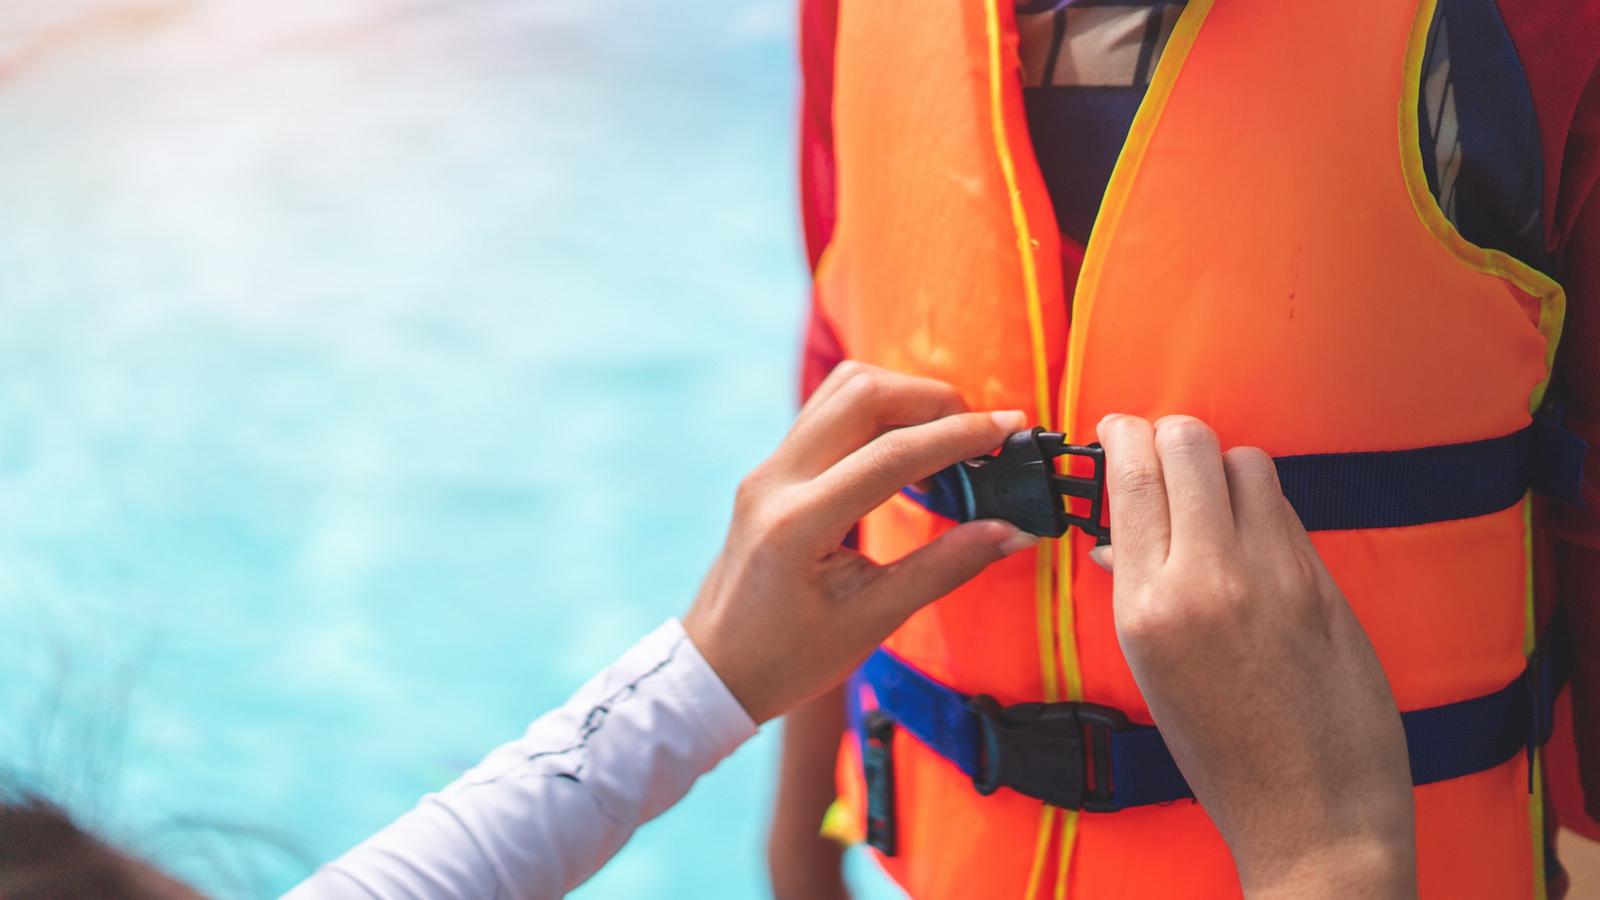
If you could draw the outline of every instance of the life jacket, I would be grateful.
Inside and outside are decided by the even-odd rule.
[[[1087,443],[1104,414],[1193,414],[1213,425],[1225,446],[1256,445],[1276,457],[1314,459],[1473,447],[1523,433],[1540,405],[1560,329],[1564,297],[1555,282],[1504,254],[1467,243],[1443,216],[1427,186],[1416,133],[1422,54],[1436,0],[1287,3],[1282,0],[1190,0],[1163,51],[1107,190],[1073,297],[1063,296],[1057,228],[1027,137],[1011,0],[843,0],[837,25],[834,108],[838,223],[816,273],[819,304],[850,358],[955,384],[973,409],[1028,409],[1038,425]],[[848,736],[839,757],[844,820],[893,819],[883,868],[915,897],[1233,897],[1241,891],[1226,847],[1198,804],[1184,800],[1100,811],[1058,807],[1004,786],[985,795],[951,755],[880,715],[881,734]],[[1373,642],[1401,711],[1428,710],[1505,692],[1527,669],[1535,641],[1529,558],[1530,505],[1521,491],[1488,513],[1354,520],[1313,532],[1313,542]],[[1094,539],[1074,531],[1006,560],[911,619],[884,644],[899,669],[959,698],[985,697],[1000,705],[1083,700],[1116,711],[1135,726],[1152,723],[1113,634],[1110,576],[1085,560]],[[1424,897],[1543,897],[1543,852],[1534,753],[1511,752],[1502,762],[1415,788],[1419,878]],[[950,527],[950,519],[901,494],[861,523],[862,550],[884,561],[902,556]],[[852,686],[851,704],[870,714],[877,701],[871,682]],[[1351,505],[1385,502],[1354,487]],[[891,786],[869,786],[862,764]]]

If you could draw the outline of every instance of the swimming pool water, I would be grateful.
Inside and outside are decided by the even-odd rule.
[[[220,896],[268,896],[380,826],[507,738],[664,617],[683,610],[720,539],[735,480],[777,442],[791,413],[796,352],[806,287],[792,188],[793,50],[789,2],[571,4],[544,0],[126,0],[0,4],[0,505],[0,760],[16,779],[46,787],[92,824]],[[777,744],[771,732],[737,753],[578,896],[747,897],[764,892],[763,837]],[[861,875],[861,896],[887,895],[878,878]]]

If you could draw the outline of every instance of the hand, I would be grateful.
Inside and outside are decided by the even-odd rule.
[[[1109,416],[1098,425],[1106,454],[1115,566],[1114,611],[1118,639],[1153,716],[1188,783],[1231,848],[1247,897],[1412,897],[1416,895],[1412,795],[1405,738],[1396,706],[1374,651],[1282,492],[1271,459],[1258,449],[1240,447],[1221,454],[1216,434],[1200,420],[1173,415],[1152,424],[1129,416]]]
[[[898,561],[881,566],[840,545],[855,522],[904,487],[963,459],[989,451],[1026,423],[1020,411],[969,413],[950,385],[845,362],[818,388],[778,450],[740,484],[728,539],[684,621],[684,627],[704,657],[756,722],[766,721],[836,684],[909,615],[963,583],[994,561],[1036,541],[1004,521],[964,523]]]

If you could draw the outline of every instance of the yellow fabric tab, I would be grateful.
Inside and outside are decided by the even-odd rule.
[[[842,798],[837,798],[826,811],[819,830],[821,836],[834,840],[846,846],[862,843],[866,840],[864,819],[853,807]]]

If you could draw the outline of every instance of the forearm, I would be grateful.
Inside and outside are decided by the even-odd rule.
[[[621,848],[636,828],[674,804],[697,779],[756,731],[753,724],[675,620],[656,630],[584,686],[565,705],[535,720],[523,737],[497,749],[473,770],[322,870],[289,895],[297,900],[350,896],[415,897],[559,897],[587,879]]]
[[[839,843],[820,834],[822,821],[835,796],[834,767],[839,741],[845,727],[843,689],[835,688],[788,715],[785,719],[778,791],[769,840],[768,851],[774,894],[780,898],[816,897],[842,894],[841,864],[842,848]]]

